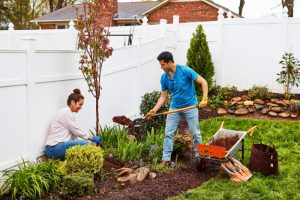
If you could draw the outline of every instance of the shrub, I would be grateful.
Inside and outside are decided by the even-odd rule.
[[[120,139],[127,140],[128,131],[123,128],[119,127],[106,127],[102,128],[101,126],[99,135],[102,139],[102,145],[105,150],[106,151],[110,149],[117,148],[118,144],[118,142]]]
[[[182,156],[183,155],[187,152],[191,152],[190,151],[192,148],[192,139],[191,135],[187,134],[175,134],[174,139],[174,141],[173,154],[176,155]]]
[[[260,99],[265,100],[270,98],[271,97],[271,93],[270,93],[268,88],[265,86],[259,87],[261,86],[255,86],[255,85],[250,89],[249,89],[248,93],[248,97],[253,100],[258,99]]]
[[[77,146],[79,145],[69,148],[66,152],[67,167],[68,173],[71,173],[83,171],[84,171],[88,173],[92,173],[94,174],[98,172],[102,169],[104,159],[103,156],[103,152],[101,148],[96,146],[91,145]]]
[[[214,74],[214,64],[213,64],[208,44],[206,40],[206,36],[203,29],[202,25],[198,25],[197,30],[196,28],[196,33],[193,33],[193,36],[190,42],[190,47],[187,52],[187,66],[191,67],[193,69],[205,79],[208,83],[208,87],[211,87],[213,82],[212,78]],[[196,87],[196,91],[198,96],[200,96],[202,88],[200,87]]]
[[[47,192],[52,188],[58,185],[60,179],[60,175],[55,164],[50,161],[38,163],[26,162],[23,160],[22,162],[11,168],[7,169],[3,171],[3,179],[4,181],[1,187],[1,193],[11,192],[13,198],[21,197],[24,198],[35,199],[40,198]]]
[[[280,78],[276,79],[277,82],[284,85],[285,93],[285,97],[286,99],[290,99],[290,93],[291,89],[295,84],[298,88],[298,83],[300,83],[300,62],[294,57],[293,53],[289,52],[284,52],[286,53],[282,56],[282,60],[279,62],[282,66],[282,71],[276,75],[280,76],[278,77]]]
[[[65,176],[63,179],[62,186],[62,190],[64,194],[64,195],[83,196],[91,195],[93,193],[95,186],[93,178],[93,175],[85,172],[76,172],[78,173],[73,173]]]
[[[237,88],[235,86],[229,87],[213,86],[209,92],[209,97],[208,104],[213,108],[221,107],[224,105],[224,101],[229,100],[235,96],[237,92]]]
[[[144,116],[155,106],[157,101],[159,98],[161,93],[158,91],[154,91],[150,93],[146,93],[143,97],[142,95],[142,101],[140,107],[140,113],[143,117]],[[154,117],[152,120],[146,121],[142,124],[141,131],[140,131],[142,136],[145,137],[147,133],[147,129],[148,131],[151,130],[153,128],[156,130],[158,130],[163,127],[165,126],[166,115],[160,115],[160,116]],[[160,109],[158,112],[164,112],[169,110],[171,99],[169,95],[165,103]]]

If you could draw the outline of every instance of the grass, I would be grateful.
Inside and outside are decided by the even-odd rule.
[[[255,125],[259,126],[259,129],[255,130],[253,135],[255,139],[255,143],[263,142],[265,144],[274,144],[279,155],[279,176],[271,176],[267,177],[263,176],[258,173],[254,173],[251,179],[244,183],[235,183],[229,180],[229,178],[226,174],[221,173],[215,178],[210,180],[198,187],[183,193],[179,196],[172,198],[177,200],[186,199],[195,199],[199,200],[212,199],[217,200],[226,199],[252,199],[287,199],[292,200],[300,199],[300,168],[299,164],[300,156],[300,146],[299,142],[300,134],[300,122],[289,122],[269,121],[245,119],[225,118],[218,118],[205,120],[200,123],[201,131],[204,143],[208,141],[208,139],[212,137],[219,128],[222,121],[224,121],[224,128],[234,130],[246,131]],[[248,167],[251,147],[253,139],[246,135],[245,142],[245,165]]]

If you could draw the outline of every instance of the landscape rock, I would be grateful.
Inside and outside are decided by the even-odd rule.
[[[264,105],[264,101],[260,99],[255,99],[254,102],[254,104],[257,104]]]
[[[271,111],[267,113],[270,114],[268,115],[275,117],[278,115],[276,112]]]
[[[272,104],[273,103],[275,103],[280,100],[278,99],[274,98],[276,99],[271,99]]]
[[[234,114],[239,115],[245,115],[249,113],[248,109],[244,108],[240,108],[234,112],[236,113]]]
[[[218,114],[221,115],[226,115],[227,113],[227,111],[223,108],[218,108],[217,111]]]
[[[299,113],[295,112],[293,113],[291,113],[291,117],[294,118],[296,118],[297,117]]]
[[[253,107],[249,107],[248,110],[251,114],[252,113],[256,111]]]
[[[295,104],[300,104],[300,100],[292,99],[290,100],[290,104],[294,105]]]
[[[247,106],[253,106],[254,102],[252,101],[247,101],[249,100],[245,101],[244,100],[244,105]]]
[[[244,108],[245,107],[242,103],[241,105],[237,105],[236,107],[237,109]]]
[[[277,106],[278,107],[271,107],[270,110],[278,113],[282,112],[284,110],[282,108]]]
[[[261,112],[263,114],[267,114],[269,110],[268,108],[263,108]]]
[[[283,113],[280,113],[277,115],[283,118],[286,118],[290,116],[290,113],[288,112],[281,112]]]
[[[240,97],[242,98],[241,99],[244,101],[250,100],[250,98],[248,96],[244,95]]]
[[[260,110],[264,108],[264,106],[259,104],[254,104],[255,109]]]
[[[231,99],[232,103],[234,101],[238,102],[242,100],[242,98],[240,97],[235,97]]]
[[[231,108],[226,111],[231,114],[235,114],[235,109]]]
[[[280,105],[273,103],[267,103],[268,106],[277,107]]]

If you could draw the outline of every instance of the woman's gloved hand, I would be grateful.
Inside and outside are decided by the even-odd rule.
[[[95,142],[96,144],[100,144],[101,142],[101,138],[98,136],[93,136],[91,141]]]

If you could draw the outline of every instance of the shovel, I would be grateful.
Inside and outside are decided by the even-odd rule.
[[[185,107],[180,109],[176,109],[172,110],[159,113],[157,113],[153,115],[152,116],[152,117],[156,117],[157,116],[170,114],[175,113],[181,112],[187,110],[193,109],[195,108],[199,108],[199,106],[198,105],[194,105],[194,106]],[[133,124],[141,124],[146,119],[145,116],[144,117],[138,118],[133,120]]]

